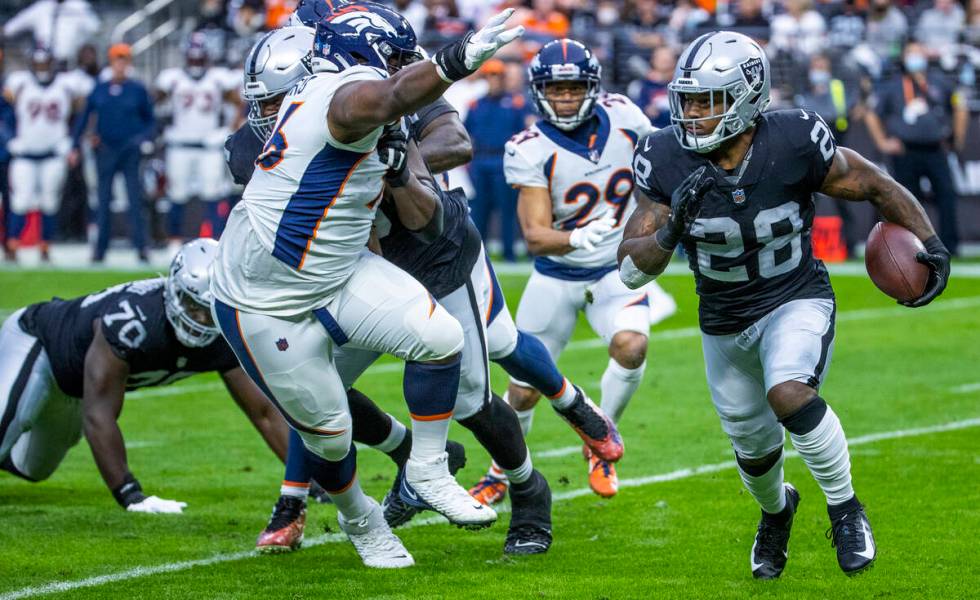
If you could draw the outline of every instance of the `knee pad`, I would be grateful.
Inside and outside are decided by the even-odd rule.
[[[764,423],[754,420],[738,422],[727,421],[723,420],[723,426],[729,437],[736,454],[740,457],[750,460],[762,459],[772,454],[783,447],[785,440],[784,428],[778,422]]]
[[[344,459],[350,450],[352,441],[352,432],[348,426],[344,433],[334,436],[328,436],[318,435],[314,433],[303,431],[298,432],[303,441],[305,447],[314,454],[328,461],[334,462],[338,462]]]
[[[410,360],[419,361],[428,361],[442,359],[457,353],[464,347],[464,335],[462,327],[458,321],[453,317],[439,303],[434,303],[434,308],[428,318],[420,319],[406,318],[405,322],[406,326],[415,333],[418,341],[419,356],[413,356]]]
[[[518,331],[513,321],[505,310],[496,316],[487,327],[487,339],[488,353],[491,360],[496,360],[507,356],[513,353],[518,343]]]

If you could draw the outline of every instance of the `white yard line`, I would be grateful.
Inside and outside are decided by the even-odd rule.
[[[23,588],[0,595],[0,600],[13,600],[46,594],[70,591],[161,574],[182,571],[197,567],[204,567],[259,556],[252,550],[220,554],[205,558],[130,569],[124,571],[79,580],[55,582],[39,586]],[[980,426],[980,418],[972,418],[937,425],[883,432],[856,437],[849,440],[849,446],[853,447],[885,440],[905,438],[957,430]],[[691,467],[660,474],[620,480],[620,488],[639,487],[685,479],[703,474],[727,470],[735,467],[735,462],[730,460],[722,462]],[[344,535],[336,533],[314,537],[304,541],[305,547],[346,541]],[[593,494],[589,488],[582,488],[553,494],[553,501],[564,501]],[[413,521],[404,527],[419,527],[446,522],[442,517],[432,516]],[[497,512],[508,512],[508,506],[501,506]],[[797,457],[797,452],[787,452],[788,457]]]
[[[973,383],[965,384],[953,387],[949,391],[954,394],[966,394],[975,392],[980,391],[980,382],[975,382]]]

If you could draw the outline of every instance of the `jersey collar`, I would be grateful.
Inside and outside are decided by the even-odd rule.
[[[610,121],[608,115],[601,106],[596,105],[595,115],[599,123],[590,145],[583,145],[569,137],[566,133],[545,120],[539,121],[537,125],[539,130],[553,142],[568,151],[594,163],[598,163],[602,155],[610,133]]]

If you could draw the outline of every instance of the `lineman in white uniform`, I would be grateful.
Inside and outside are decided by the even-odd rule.
[[[447,471],[445,445],[459,378],[459,351],[464,343],[461,326],[412,277],[366,249],[388,166],[380,161],[374,149],[383,125],[415,111],[441,95],[451,83],[473,73],[502,46],[521,34],[522,28],[504,28],[512,9],[499,14],[484,29],[437,52],[431,61],[413,65],[387,80],[385,55],[393,49],[385,42],[395,31],[385,20],[365,9],[335,14],[318,23],[313,52],[314,75],[300,81],[283,101],[275,129],[258,160],[256,170],[223,235],[212,279],[215,318],[249,375],[277,402],[308,448],[321,459],[313,476],[326,488],[339,511],[339,522],[367,566],[393,568],[411,566],[415,561],[385,523],[379,504],[362,493],[355,475],[356,453],[351,443],[351,424],[345,389],[332,359],[336,347],[345,345],[386,352],[407,360],[404,389],[413,422],[413,447],[405,469],[405,483],[418,497],[457,525],[474,528],[490,525],[496,518],[495,512],[472,499]],[[392,190],[403,223],[412,229],[423,230],[439,216],[437,196],[411,175],[404,186]]]
[[[3,93],[16,110],[17,131],[9,146],[12,157],[9,174],[11,193],[10,238],[6,252],[8,259],[14,260],[17,244],[27,213],[40,209],[42,216],[41,239],[41,259],[48,261],[48,243],[56,226],[56,216],[60,206],[60,196],[67,169],[66,157],[70,146],[68,123],[74,102],[81,98],[85,90],[79,89],[74,80],[63,74],[56,74],[51,54],[47,50],[37,49],[31,54],[31,70],[14,72],[6,80]]]
[[[192,41],[186,52],[186,64],[184,68],[169,68],[162,71],[155,84],[159,95],[169,98],[172,108],[172,124],[165,130],[166,154],[167,193],[171,205],[168,222],[169,236],[178,246],[184,237],[183,216],[185,205],[193,196],[204,202],[209,219],[216,225],[218,201],[228,192],[230,184],[224,164],[222,146],[230,130],[222,122],[225,105],[239,103],[237,88],[238,82],[231,82],[224,68],[208,66],[207,51],[203,45]]]
[[[583,310],[594,331],[609,345],[610,360],[601,381],[601,409],[616,423],[643,377],[649,329],[651,301],[666,295],[660,289],[629,291],[616,274],[616,250],[622,238],[622,228],[634,207],[632,155],[636,141],[655,130],[641,110],[621,94],[600,94],[600,65],[586,45],[565,38],[545,45],[528,67],[532,95],[543,119],[510,140],[505,147],[504,168],[508,183],[519,188],[518,213],[528,248],[538,257],[515,316],[517,327],[538,337],[556,361],[572,334],[579,312]],[[615,468],[586,449],[584,453],[589,463],[590,485],[597,494],[607,497],[615,495],[618,485]],[[528,431],[539,394],[524,382],[513,381],[507,396]]]

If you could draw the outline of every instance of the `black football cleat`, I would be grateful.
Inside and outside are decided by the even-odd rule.
[[[564,409],[554,409],[577,433],[592,453],[602,460],[610,463],[614,463],[622,458],[624,451],[624,446],[622,438],[613,422],[580,388],[576,386],[576,397],[572,404]]]
[[[400,496],[399,492],[404,474],[404,466],[399,471],[390,489],[384,497],[381,503],[385,520],[392,529],[403,525],[407,523],[422,510],[405,502]],[[461,444],[450,439],[445,446],[448,455],[447,464],[450,474],[454,475],[466,465],[465,447]]]
[[[504,550],[505,554],[518,555],[538,554],[547,552],[552,542],[551,504],[552,500],[551,491],[547,481],[541,473],[534,469],[530,479],[523,484],[511,484],[510,492],[512,509],[512,516],[505,541]]]
[[[768,580],[778,578],[784,569],[787,561],[788,553],[788,545],[794,516],[800,501],[800,496],[797,490],[789,483],[785,483],[786,506],[781,514],[773,515],[763,511],[753,546],[750,555],[750,564],[752,572],[754,578]]]
[[[876,546],[870,524],[863,507],[855,497],[843,505],[828,507],[831,518],[831,525],[826,534],[835,548],[839,565],[845,574],[849,576],[854,576],[872,567],[876,556]]]

